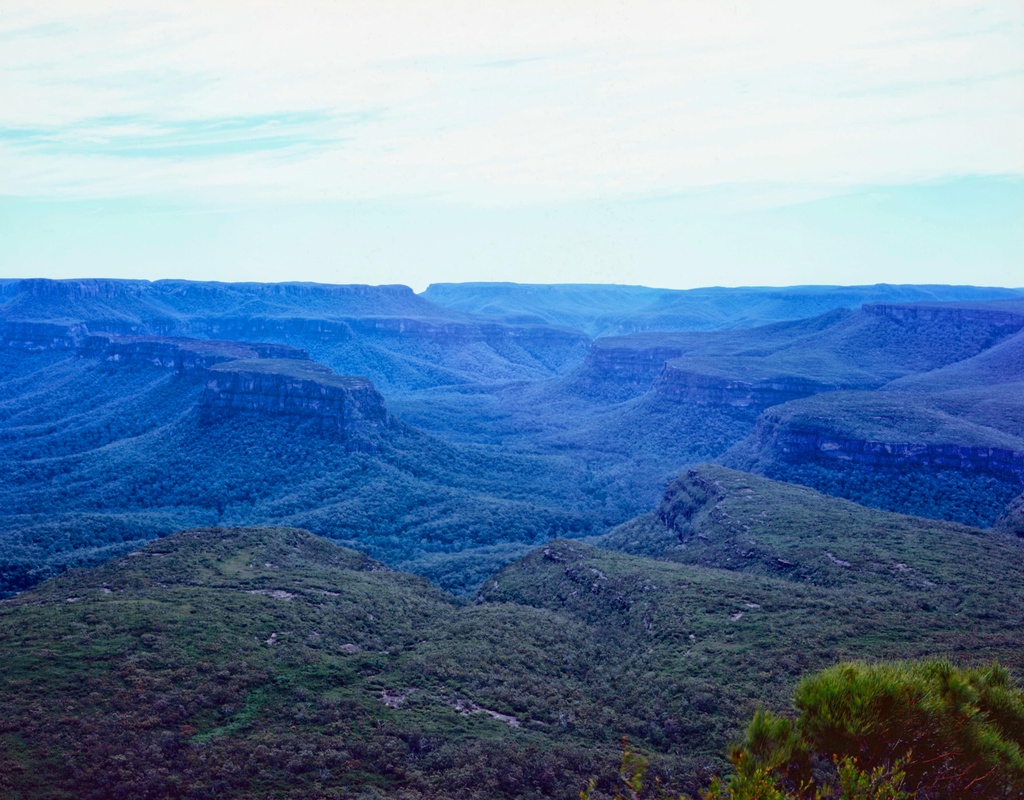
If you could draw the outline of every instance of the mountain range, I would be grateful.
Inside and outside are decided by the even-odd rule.
[[[624,736],[644,749],[666,790],[694,792],[727,766],[722,756],[759,704],[782,712],[799,676],[841,660],[942,656],[973,663],[996,658],[1020,674],[1024,471],[1024,290],[929,286],[813,287],[676,291],[614,286],[433,285],[419,296],[406,287],[29,279],[0,281],[0,591],[0,647],[6,712],[0,725],[0,787],[10,797],[574,797],[593,775],[609,790]]]

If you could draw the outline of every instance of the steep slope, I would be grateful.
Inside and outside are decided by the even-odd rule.
[[[1004,512],[997,520],[993,526],[993,530],[1024,538],[1024,493],[1013,500],[1007,507]]]
[[[814,490],[715,465],[699,465],[669,483],[656,510],[618,527],[597,541],[607,547],[679,562],[776,577],[817,586],[844,588],[866,588],[874,592],[922,592],[961,605],[979,594],[989,596],[989,576],[1006,568],[1015,570],[1023,566],[1024,548],[1018,540],[1001,532],[988,533],[952,522],[938,521],[877,510],[819,493]]]
[[[891,381],[877,391],[841,392],[795,400],[765,411],[750,437],[723,457],[724,463],[793,481],[882,508],[985,525],[991,524],[1008,500],[1024,486],[1024,333],[1015,333],[970,358]],[[977,314],[1008,315],[1010,321],[1024,318],[1024,310],[1019,303],[1009,303],[973,310]]]

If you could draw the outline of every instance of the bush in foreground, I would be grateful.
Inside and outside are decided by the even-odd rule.
[[[736,771],[727,779],[716,779],[704,795],[704,800],[819,800],[827,797],[848,800],[946,800],[975,797],[998,800],[1024,796],[1024,693],[1014,685],[1007,670],[997,664],[963,669],[945,661],[839,664],[802,680],[795,691],[796,720],[760,710],[752,719],[743,742],[735,747],[730,757]],[[645,759],[625,746],[616,800],[663,796],[657,786],[644,788]],[[582,800],[593,796],[593,785],[580,794]]]

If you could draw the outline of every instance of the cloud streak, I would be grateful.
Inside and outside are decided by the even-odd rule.
[[[485,207],[663,195],[720,185],[789,183],[844,190],[862,184],[922,182],[960,175],[1024,175],[1024,9],[1018,2],[865,2],[841,10],[822,3],[613,3],[609,2],[373,3],[22,3],[15,1],[0,28],[0,63],[5,101],[0,110],[0,171],[5,195],[54,199],[149,197],[213,203],[335,201],[424,198]]]

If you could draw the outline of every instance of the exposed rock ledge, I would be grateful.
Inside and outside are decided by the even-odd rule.
[[[698,404],[725,405],[736,407],[765,407],[839,388],[814,381],[807,378],[782,376],[759,380],[748,381],[703,373],[687,369],[685,359],[667,363],[652,388],[657,394],[674,399]]]
[[[981,323],[995,327],[1016,330],[1024,329],[1024,303],[1019,311],[1008,309],[966,307],[962,305],[896,304],[875,303],[862,305],[863,313],[875,316],[882,316],[901,321],[936,321],[951,320],[963,323]]]
[[[955,443],[929,443],[891,442],[842,437],[824,430],[797,429],[774,425],[761,419],[754,434],[760,449],[771,450],[788,460],[811,459],[827,459],[878,467],[898,468],[911,465],[937,469],[951,469],[975,472],[985,472],[1024,483],[1024,452],[996,447],[959,445]]]
[[[6,320],[0,330],[0,340],[4,346],[29,351],[58,350],[72,350],[79,347],[87,333],[86,326],[79,322],[64,322],[29,320]]]
[[[672,345],[655,345],[644,347],[630,346],[617,347],[598,340],[592,344],[587,356],[584,368],[596,378],[650,384],[661,371],[666,361],[683,355],[684,347]]]
[[[79,353],[84,356],[97,357],[109,362],[144,364],[175,371],[179,374],[204,378],[208,369],[218,363],[244,359],[282,359],[309,360],[305,350],[283,345],[263,343],[243,343],[231,341],[206,340],[172,337],[125,336],[114,334],[98,333],[87,335]]]
[[[300,417],[318,421],[323,429],[341,431],[356,449],[375,449],[374,441],[378,433],[390,423],[383,399],[368,379],[360,377],[339,376],[327,367],[310,361],[275,359],[233,361],[217,364],[209,368],[207,385],[200,402],[201,413],[208,420],[228,417],[238,414],[259,414]]]

